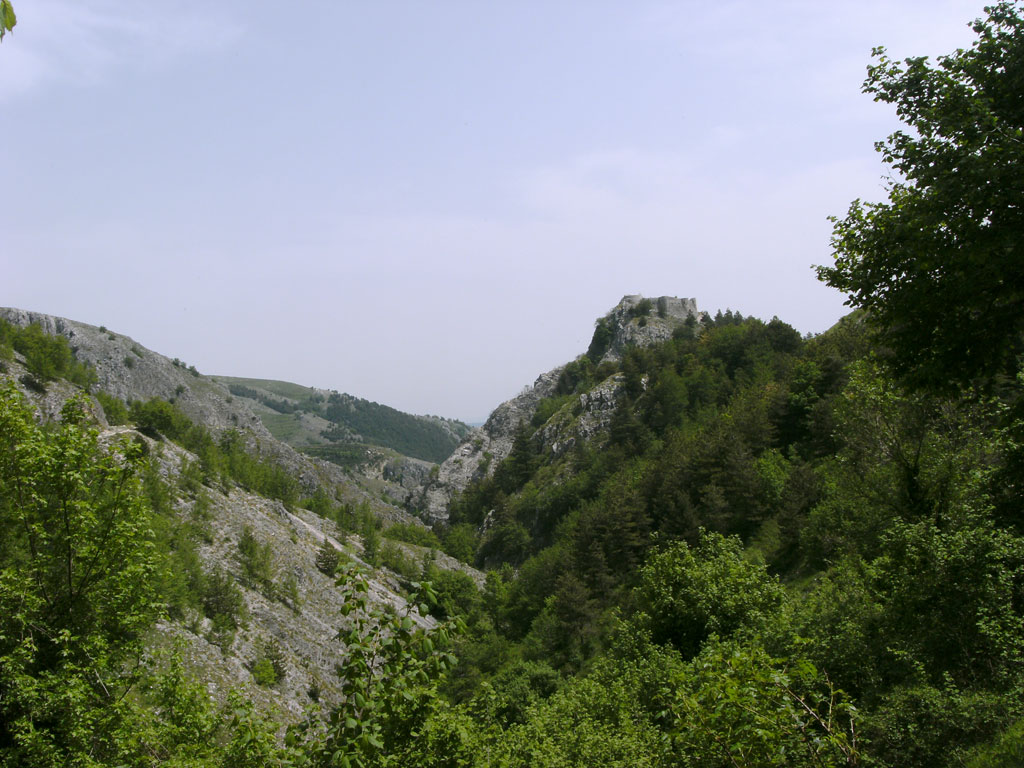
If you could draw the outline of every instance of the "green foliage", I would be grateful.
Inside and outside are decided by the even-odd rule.
[[[544,424],[557,412],[566,404],[574,400],[571,392],[542,399],[538,404],[530,423],[532,427],[537,428]]]
[[[368,565],[376,566],[380,564],[381,551],[381,539],[378,527],[378,521],[368,514],[362,521],[360,531],[363,547],[363,558]]]
[[[349,624],[340,634],[346,645],[346,652],[339,663],[338,672],[342,682],[343,702],[330,713],[325,739],[310,749],[313,766],[349,766],[353,768],[436,764],[423,758],[424,744],[419,741],[420,734],[431,731],[427,724],[440,706],[436,688],[438,677],[455,664],[455,658],[447,650],[452,632],[458,630],[458,625],[443,626],[429,632],[417,626],[417,618],[427,613],[426,603],[433,600],[430,584],[417,585],[405,609],[397,613],[387,613],[373,607],[368,598],[369,587],[365,578],[353,566],[344,566],[339,581],[344,599],[343,615],[348,616]]]
[[[254,682],[261,686],[270,687],[275,685],[283,680],[286,674],[283,650],[276,641],[270,640],[259,643],[259,655],[252,665],[251,670]]]
[[[411,523],[396,523],[387,527],[383,532],[383,537],[419,546],[436,549],[441,549],[441,543],[436,534],[429,528]]]
[[[96,383],[96,373],[91,367],[76,360],[67,339],[63,336],[47,334],[40,325],[32,323],[22,328],[0,319],[0,348],[12,349],[23,355],[30,375],[40,382],[46,382],[59,378],[63,378],[79,386],[87,389]],[[0,23],[0,30],[4,29]]]
[[[257,685],[269,687],[275,685],[278,681],[273,665],[267,658],[262,657],[253,664],[251,671],[253,680]]]
[[[153,762],[173,764],[172,760],[176,758],[184,765],[195,764],[201,765],[202,760],[212,758],[222,724],[210,701],[204,685],[188,676],[182,660],[182,649],[177,644],[170,653],[156,659],[152,669],[142,677],[139,688],[148,713],[160,713],[159,717],[150,716],[143,721],[137,722],[135,731],[126,740],[132,742],[129,751],[151,756]]]
[[[111,426],[124,424],[128,422],[130,417],[128,408],[121,399],[101,391],[96,391],[95,396],[100,405],[103,409],[106,420]]]
[[[654,305],[653,304],[650,299],[644,298],[631,307],[627,314],[629,318],[644,318],[648,317]]]
[[[675,753],[683,764],[725,768],[732,766],[824,767],[861,765],[856,709],[810,662],[800,659],[775,659],[755,645],[712,642],[693,661],[668,697],[668,715]]]
[[[301,446],[301,451],[307,455],[326,460],[347,469],[354,469],[368,462],[367,448],[366,444],[355,442],[343,442],[323,445],[317,445]]]
[[[83,400],[73,399],[64,406],[61,424],[50,431],[39,428],[11,384],[0,387],[0,603],[5,607],[0,613],[0,762],[9,765],[56,766],[115,756],[116,750],[109,737],[125,715],[122,701],[135,680],[129,671],[141,652],[142,635],[160,612],[154,589],[155,567],[147,512],[136,475],[142,456],[136,444],[123,440],[101,449],[96,431],[86,427]]]
[[[318,486],[312,496],[302,499],[298,504],[325,519],[334,519],[337,513],[336,506],[333,500],[323,487]]]
[[[340,562],[340,555],[338,551],[326,536],[321,540],[321,545],[315,558],[315,562],[317,569],[328,576],[333,576],[337,570]]]
[[[187,437],[190,429],[193,425],[186,415],[168,401],[157,398],[153,398],[148,401],[136,401],[131,404],[130,412],[132,420],[140,431],[156,440],[164,437],[173,440],[182,440]]]
[[[243,578],[251,588],[259,590],[268,597],[273,598],[277,596],[275,581],[276,570],[274,566],[273,549],[269,542],[261,544],[256,538],[251,528],[247,525],[243,530],[238,542],[239,560],[242,570]]]
[[[592,675],[578,679],[525,713],[525,722],[511,725],[492,749],[495,755],[493,764],[507,766],[565,765],[582,768],[586,766],[614,766],[618,768],[649,768],[672,765],[667,738],[639,705],[641,678],[636,667],[620,665],[618,670],[605,663]]]
[[[814,510],[804,536],[808,552],[825,559],[839,558],[843,548],[871,558],[878,553],[882,533],[896,515],[911,520],[954,514],[958,509],[978,510],[989,504],[985,482],[1000,447],[979,432],[979,426],[993,417],[986,407],[970,404],[957,404],[921,394],[907,393],[871,360],[852,365],[850,378],[831,415],[841,442],[834,459],[822,465],[821,474],[831,492]]]
[[[555,391],[555,397],[572,394],[589,388],[597,377],[596,369],[592,360],[586,356],[582,356],[565,365],[560,372]],[[558,409],[549,407],[552,414]]]
[[[836,264],[819,268],[819,278],[849,295],[848,304],[867,310],[893,367],[914,384],[946,389],[1014,371],[1017,356],[1024,348],[1024,288],[1020,239],[1024,191],[1019,170],[1024,160],[1024,114],[1020,100],[1020,61],[1024,51],[1024,21],[1019,0],[1011,0],[985,8],[988,16],[973,25],[978,38],[971,47],[939,58],[934,66],[923,56],[896,63],[879,47],[863,88],[877,100],[893,104],[907,127],[876,146],[898,175],[889,185],[889,200],[884,203],[853,202],[844,220],[835,222],[832,241]]]
[[[231,576],[216,567],[214,570],[204,576],[201,586],[202,594],[202,605],[205,615],[212,621],[211,641],[226,648],[233,642],[235,632],[244,625],[248,617],[243,595]]]
[[[443,528],[441,547],[445,553],[465,563],[472,563],[477,548],[479,538],[473,525],[466,523],[462,523]]]
[[[424,568],[424,579],[432,584],[436,599],[430,607],[430,614],[441,620],[458,616],[466,617],[481,609],[481,596],[473,579],[466,573],[456,570],[446,570],[432,565]]]
[[[905,766],[909,768],[936,768],[962,766],[974,748],[993,739],[1008,719],[1008,711],[1019,712],[1019,704],[991,691],[963,690],[947,681],[938,686],[918,683],[894,688],[864,716],[863,735],[871,745],[871,752],[882,764]]]
[[[613,336],[611,322],[609,318],[601,318],[596,321],[595,330],[588,348],[586,355],[594,364],[598,363],[610,346]]]
[[[12,31],[17,22],[13,7],[10,0],[0,0],[0,42],[6,33]]]
[[[992,743],[977,750],[967,764],[968,768],[1014,768],[1024,763],[1024,720],[1018,720]]]
[[[131,417],[140,431],[155,439],[166,438],[177,442],[198,456],[205,478],[210,481],[216,478],[233,480],[244,488],[281,501],[288,508],[299,500],[299,483],[290,471],[272,461],[253,456],[247,447],[245,437],[237,430],[225,430],[217,441],[206,427],[194,423],[173,404],[156,397],[148,401],[131,403]]]
[[[422,577],[422,568],[415,558],[409,556],[402,547],[389,540],[385,540],[379,549],[379,563],[396,574],[403,583],[410,583]]]
[[[392,448],[402,454],[434,462],[440,462],[447,458],[459,441],[458,437],[444,430],[431,421],[408,415],[387,406],[350,397],[346,399],[332,393],[328,398],[327,406],[323,413],[324,417],[362,436],[365,441]]]
[[[494,475],[494,480],[499,489],[507,494],[519,490],[530,477],[538,465],[538,459],[536,446],[533,440],[533,430],[522,421],[517,428],[509,455],[496,469]]]
[[[685,657],[693,657],[711,634],[724,639],[741,628],[757,630],[780,605],[783,594],[778,581],[767,574],[763,566],[745,559],[740,540],[704,532],[697,547],[691,548],[682,540],[652,554],[642,569],[639,591],[639,606],[643,610],[655,641],[672,643]]]

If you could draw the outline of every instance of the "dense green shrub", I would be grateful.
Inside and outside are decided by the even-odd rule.
[[[89,388],[96,383],[96,375],[91,366],[77,361],[66,338],[59,335],[49,335],[37,324],[30,324],[24,327],[16,326],[0,318],[0,349],[13,349],[24,356],[27,369],[31,375],[41,382],[63,378],[84,388]]]
[[[333,576],[337,570],[340,562],[340,556],[338,551],[327,537],[323,537],[315,559],[316,568],[328,576]]]
[[[106,420],[111,425],[119,425],[127,423],[130,417],[129,410],[125,403],[121,399],[102,391],[96,391],[95,396],[103,409]]]
[[[441,543],[436,534],[430,529],[423,526],[410,523],[395,523],[388,527],[382,532],[384,537],[424,547],[435,549],[441,549]]]
[[[144,458],[135,442],[120,440],[108,449],[101,448],[97,431],[88,427],[84,401],[76,398],[65,405],[60,423],[51,429],[40,428],[12,383],[0,384],[0,606],[0,728],[0,764],[46,766],[116,761],[118,745],[111,739],[125,721],[121,703],[136,681],[129,672],[140,658],[143,637],[159,613],[150,517],[136,474]]]

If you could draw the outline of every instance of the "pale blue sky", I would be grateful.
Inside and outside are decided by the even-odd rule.
[[[845,312],[841,296],[816,282],[811,265],[830,260],[828,214],[842,214],[853,198],[880,199],[885,171],[871,145],[898,126],[890,109],[859,93],[872,46],[885,45],[894,57],[943,54],[973,41],[967,22],[982,14],[983,3],[942,0],[663,2],[309,2],[98,0],[16,0],[19,26],[0,46],[0,269],[0,303],[106,325],[206,373],[284,379],[344,391],[406,410],[477,420],[543,372],[585,351],[595,320],[627,293],[695,297],[702,309],[730,308],[767,319],[776,314],[803,332],[822,332]]]

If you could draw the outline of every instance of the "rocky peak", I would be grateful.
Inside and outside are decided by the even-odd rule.
[[[627,348],[648,346],[670,339],[677,328],[700,319],[700,314],[695,299],[666,296],[647,298],[640,295],[626,295],[614,308],[596,322],[595,332],[588,355],[599,362],[619,361]]]

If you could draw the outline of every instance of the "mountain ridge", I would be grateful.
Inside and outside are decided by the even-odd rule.
[[[595,331],[587,352],[574,360],[541,374],[516,396],[498,405],[482,425],[468,433],[451,454],[417,491],[414,505],[429,520],[445,520],[451,499],[475,480],[488,476],[511,452],[519,425],[532,421],[542,401],[573,390],[578,370],[584,364],[600,372],[602,364],[612,367],[629,348],[652,346],[672,338],[673,333],[688,329],[694,333],[700,319],[707,316],[698,310],[696,299],[667,296],[648,298],[638,294],[627,294],[603,316],[595,320]],[[601,376],[586,399],[583,413],[570,430],[548,431],[546,439],[564,451],[581,438],[585,439],[610,422],[621,386],[621,375]]]

